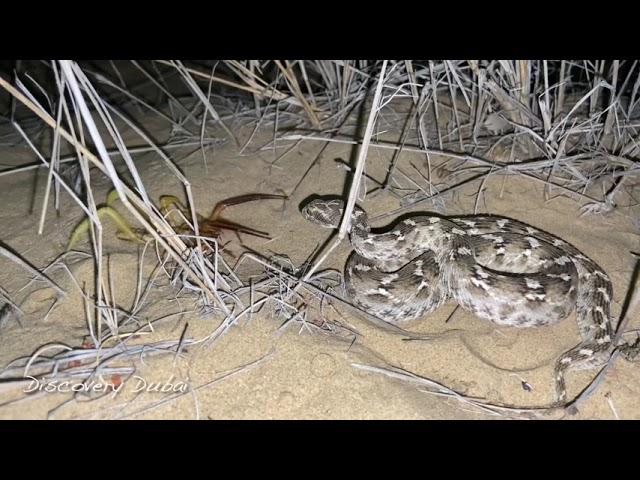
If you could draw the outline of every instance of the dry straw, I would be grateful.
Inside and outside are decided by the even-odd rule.
[[[475,186],[474,211],[481,211],[486,196],[490,178],[516,176],[543,186],[545,200],[561,194],[577,201],[583,216],[615,213],[629,216],[629,224],[640,230],[640,219],[633,195],[639,171],[640,123],[638,112],[640,80],[638,61],[538,60],[313,61],[305,60],[191,62],[170,60],[92,63],[63,61],[19,63],[12,82],[0,76],[0,86],[11,96],[11,114],[0,122],[11,130],[0,133],[1,142],[25,143],[39,161],[0,170],[2,178],[37,168],[47,168],[44,201],[40,208],[38,231],[42,232],[47,222],[49,192],[53,192],[54,206],[59,209],[61,192],[66,192],[90,220],[90,232],[95,268],[95,295],[91,296],[75,281],[63,255],[40,271],[12,250],[0,246],[0,253],[62,296],[62,290],[47,277],[47,270],[61,269],[71,276],[86,305],[88,332],[97,347],[91,351],[65,346],[39,352],[6,368],[1,377],[11,379],[25,366],[53,375],[70,375],[86,379],[114,368],[114,361],[141,355],[129,339],[158,277],[166,276],[179,293],[192,295],[194,305],[154,321],[172,321],[198,309],[220,315],[220,323],[203,339],[190,338],[186,329],[178,340],[146,346],[178,356],[187,347],[213,342],[241,319],[247,319],[267,306],[281,318],[283,328],[296,324],[304,331],[358,336],[354,330],[324,318],[315,324],[308,315],[313,301],[325,306],[330,299],[355,310],[348,300],[329,290],[340,283],[320,267],[347,235],[352,207],[369,193],[390,194],[399,205],[371,219],[376,221],[395,217],[421,205],[443,211],[463,188]],[[291,179],[290,196],[295,194],[330,143],[358,149],[345,195],[346,209],[337,234],[304,269],[280,258],[246,254],[235,268],[227,264],[214,239],[201,236],[191,184],[176,164],[177,152],[200,152],[206,167],[208,151],[231,139],[241,155],[272,152],[269,169],[281,169],[282,160],[303,144],[318,145],[319,152],[300,179]],[[157,259],[153,280],[144,285],[139,265],[136,299],[129,312],[117,308],[106,263],[98,205],[101,200],[94,198],[96,168],[115,188],[124,208],[152,237]],[[152,153],[183,186],[191,218],[182,218],[193,232],[177,233],[151,200],[136,165],[135,154]],[[356,367],[417,383],[438,394],[452,396],[489,414],[506,414],[508,408],[481,403],[409,372],[360,365]],[[366,158],[372,150],[391,153],[384,179],[365,173]],[[144,117],[154,118],[167,131],[167,141],[157,142],[145,131]],[[264,268],[263,277],[243,281],[236,269],[245,260]],[[386,330],[412,338],[423,338],[375,318],[368,318]],[[21,306],[14,293],[2,288],[0,298],[17,313]],[[368,112],[361,135],[353,117],[361,106]],[[60,366],[77,359],[93,365],[63,372]],[[38,141],[45,125],[51,132],[47,153]],[[138,138],[133,145],[123,141],[122,128],[129,128]],[[272,132],[272,140],[258,145],[261,131]],[[47,83],[29,70],[37,67],[52,80]],[[524,415],[524,409],[510,409],[511,414]],[[1,322],[10,307],[3,307],[0,317]],[[250,132],[241,142],[239,131]],[[501,148],[507,156],[495,155]],[[124,169],[115,168],[118,159]]]

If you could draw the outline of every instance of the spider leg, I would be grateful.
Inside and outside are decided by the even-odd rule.
[[[169,214],[173,217],[177,216],[180,217],[178,222],[174,223],[169,221],[173,228],[184,225],[185,221],[189,221],[191,214],[188,208],[176,197],[172,195],[162,195],[159,200],[161,213],[169,219]],[[203,218],[199,215],[196,214],[198,222],[202,222]]]
[[[210,232],[218,230],[228,230],[267,239],[271,239],[270,235],[266,232],[261,231],[248,227],[223,219],[218,219],[214,221],[208,220],[201,225],[201,230]]]
[[[234,197],[218,202],[215,206],[210,216],[209,215],[209,220],[216,221],[219,217],[222,211],[228,206],[240,204],[252,201],[270,199],[287,199],[288,197],[284,195],[266,194],[248,194]]]
[[[117,235],[119,239],[144,243],[141,235],[140,235],[134,231],[116,209],[108,205],[104,205],[95,210],[99,219],[103,219],[105,215],[111,218],[117,226],[118,230]],[[67,251],[71,250],[81,235],[89,230],[91,221],[89,217],[86,217],[76,226],[71,235],[67,247]]]

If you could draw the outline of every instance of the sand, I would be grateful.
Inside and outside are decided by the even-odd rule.
[[[213,343],[185,348],[181,355],[147,356],[129,364],[135,371],[119,391],[94,400],[65,393],[24,394],[21,386],[0,384],[0,418],[270,419],[495,419],[459,402],[420,391],[416,386],[353,367],[353,363],[398,367],[444,384],[467,395],[519,406],[547,405],[553,398],[552,369],[556,357],[579,342],[575,314],[556,326],[533,329],[499,328],[460,309],[445,323],[455,306],[451,301],[431,315],[401,325],[414,332],[434,334],[457,328],[457,333],[427,341],[409,341],[374,326],[338,303],[324,307],[324,314],[356,329],[360,334],[356,342],[345,336],[327,335],[295,324],[281,330],[282,320],[266,310],[241,321]],[[309,224],[299,214],[299,204],[312,195],[342,195],[349,175],[335,159],[350,160],[354,151],[351,145],[330,144],[316,162],[323,142],[305,141],[272,166],[273,150],[239,156],[231,143],[208,152],[206,166],[201,152],[178,156],[181,169],[192,182],[197,211],[206,215],[219,200],[246,193],[289,193],[289,201],[264,201],[235,206],[225,211],[225,218],[271,233],[272,241],[244,236],[245,244],[264,255],[285,254],[298,267],[332,232]],[[520,177],[489,177],[477,211],[509,216],[557,234],[591,256],[610,274],[614,285],[613,314],[618,316],[635,262],[630,252],[638,250],[638,229],[630,224],[622,209],[603,216],[579,216],[579,203],[557,195],[545,202],[542,185]],[[40,268],[63,252],[72,229],[82,218],[82,212],[67,195],[62,195],[60,216],[49,203],[43,235],[36,234],[46,178],[45,169],[0,177],[0,241]],[[31,355],[43,344],[58,343],[78,347],[88,335],[82,299],[67,273],[59,272],[52,276],[69,294],[45,319],[45,314],[52,303],[50,289],[33,292],[23,305],[28,314],[20,325],[12,321],[0,327],[0,368],[19,357]],[[640,419],[640,373],[636,365],[620,359],[614,364],[596,392],[579,407],[578,419]],[[135,293],[139,246],[116,238],[114,225],[106,222],[104,235],[116,300],[124,308],[130,307]],[[222,321],[218,316],[187,313],[168,318],[135,342],[207,337]],[[170,193],[184,199],[181,185],[152,153],[135,157],[150,198]],[[192,308],[183,300],[178,301],[164,289],[156,291],[143,315],[143,321]],[[474,182],[445,198],[443,214],[473,213],[478,182]],[[0,285],[12,294],[28,281],[27,275],[7,259],[0,258]],[[392,152],[371,148],[365,173],[382,180]],[[396,198],[383,194],[368,198],[364,204],[372,217],[398,207]],[[3,147],[2,156],[4,166],[33,161],[33,156],[22,147]],[[74,276],[90,290],[93,280],[93,260],[79,260],[73,267]],[[577,395],[597,371],[570,372],[568,382],[570,396]],[[332,253],[323,267],[341,269],[351,249],[346,241]],[[410,172],[409,162],[424,166],[424,155],[404,153],[401,167]],[[96,176],[95,198],[103,198],[110,189],[109,182]],[[149,251],[145,257],[144,275],[148,275],[156,253]],[[90,252],[90,243],[85,236],[75,248]],[[261,134],[252,145],[256,146],[269,140],[269,134]],[[415,211],[433,211],[433,205],[425,204]],[[434,168],[445,159],[431,156]],[[390,224],[390,217],[375,226]],[[640,326],[634,317],[629,327]],[[319,315],[317,307],[309,315]]]

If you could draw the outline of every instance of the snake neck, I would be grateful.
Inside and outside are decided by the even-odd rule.
[[[302,215],[310,222],[325,228],[336,229],[340,227],[345,208],[345,203],[342,199],[329,200],[319,199],[309,202],[301,211]],[[375,250],[375,241],[374,237],[371,233],[367,213],[361,208],[355,205],[350,217],[349,227],[347,231],[352,245],[359,254],[365,258],[369,258],[369,252]]]
[[[357,253],[364,257],[369,257],[370,253],[374,247],[375,243],[374,235],[371,232],[371,228],[368,222],[368,216],[364,210],[356,206],[351,216],[349,232],[351,243]]]
[[[361,240],[365,239],[370,238],[371,234],[371,228],[369,224],[368,216],[364,210],[359,207],[355,206],[351,216],[349,232],[352,239]]]

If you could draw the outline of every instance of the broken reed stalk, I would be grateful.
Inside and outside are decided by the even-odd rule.
[[[371,218],[374,221],[403,213],[418,205],[431,200],[475,180],[481,179],[490,173],[496,174],[501,172],[512,173],[519,173],[534,180],[548,184],[566,191],[571,194],[580,196],[591,201],[600,203],[601,200],[559,184],[535,176],[534,175],[520,170],[528,169],[541,168],[554,161],[548,159],[506,164],[485,159],[463,153],[444,151],[435,149],[391,144],[385,144],[380,142],[370,143],[371,147],[383,149],[398,150],[436,155],[479,163],[489,168],[487,172],[469,178],[429,196],[425,196],[415,201],[406,204],[399,208]],[[358,145],[363,141],[340,139],[335,139],[306,135],[288,135],[280,139],[293,141],[308,140],[316,140],[326,142],[340,143]],[[619,156],[620,161],[632,165],[634,162]],[[580,157],[573,156],[555,160],[564,161]]]
[[[307,281],[331,253],[345,237],[350,226],[351,215],[354,208],[360,185],[360,182],[365,163],[369,145],[378,111],[378,107],[380,103],[382,88],[384,84],[384,76],[387,64],[387,60],[385,60],[382,66],[374,96],[362,144],[356,164],[355,171],[353,175],[348,197],[339,228],[337,238],[322,254],[304,276],[302,280]],[[301,283],[293,290],[295,291],[302,285]]]
[[[66,295],[66,292],[50,279],[42,272],[41,272],[19,256],[15,254],[0,244],[0,255],[4,256],[18,265],[31,274],[35,277],[44,280],[47,285],[56,291],[59,295],[64,296]]]
[[[315,112],[309,103],[307,102],[294,73],[291,65],[289,61],[285,61],[286,65],[284,67],[279,60],[275,60],[275,62],[285,78],[290,89],[301,104],[315,128],[320,128],[320,122]]]
[[[137,154],[155,151],[156,152],[164,150],[175,149],[194,146],[203,146],[202,142],[198,141],[177,144],[173,143],[167,143],[159,145],[149,146],[126,146],[127,151],[131,154]],[[40,162],[38,163],[28,164],[20,166],[7,168],[0,171],[0,176],[10,175],[36,169],[49,167],[49,161],[44,164]],[[73,156],[65,156],[59,158],[59,164],[77,162],[77,156]],[[107,152],[110,157],[117,156],[121,156],[120,150],[109,149]],[[106,104],[109,109],[116,112],[109,104]],[[17,123],[13,123],[15,128],[21,128]],[[205,143],[204,147],[210,146],[210,143]],[[124,115],[120,111],[119,115]],[[26,139],[23,133],[22,137]]]
[[[192,68],[184,67],[186,72],[205,79],[251,93],[261,98],[267,98],[272,97],[276,100],[286,100],[289,96],[271,87],[262,87],[252,82],[247,85],[244,85],[227,79],[197,70]],[[155,62],[177,68],[175,64],[170,61],[160,60],[154,60]]]

